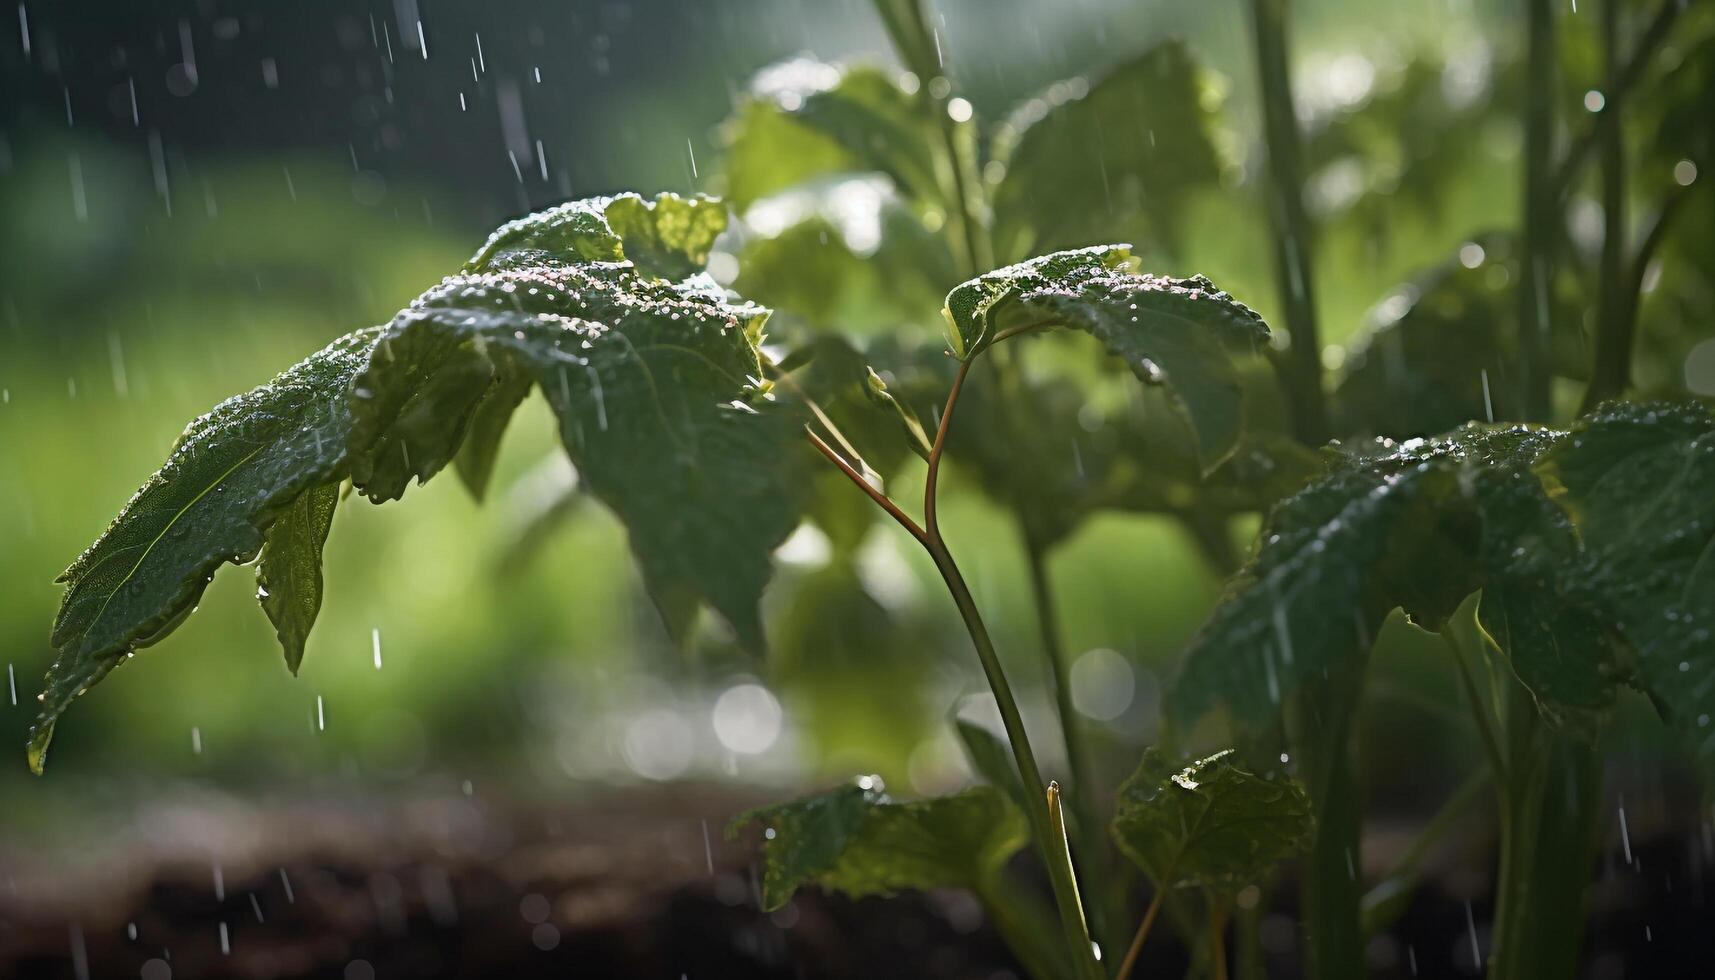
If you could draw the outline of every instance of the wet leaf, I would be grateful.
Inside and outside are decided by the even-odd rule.
[[[797,412],[769,396],[757,347],[766,310],[726,303],[718,286],[700,275],[674,283],[647,277],[626,261],[565,261],[538,248],[542,241],[570,241],[573,254],[599,250],[578,243],[600,242],[587,209],[568,205],[498,244],[492,239],[464,275],[447,278],[390,323],[369,368],[354,381],[355,444],[373,448],[353,463],[354,481],[372,500],[395,498],[413,475],[424,480],[451,459],[490,387],[527,376],[540,387],[559,419],[562,439],[587,488],[625,522],[645,580],[671,630],[682,637],[699,605],[711,605],[751,650],[763,646],[757,604],[771,572],[770,553],[797,524],[801,504],[797,467],[804,459]],[[665,194],[651,203],[624,197],[610,203],[625,215],[625,248],[640,234],[659,265],[681,245],[685,262],[706,248],[707,230],[680,233],[687,204]],[[698,223],[717,212],[698,204]],[[660,216],[660,228],[648,231],[648,214]]]
[[[1267,339],[1268,329],[1259,316],[1203,278],[1176,279],[1125,272],[1130,255],[1126,246],[1110,245],[1050,254],[985,274],[950,291],[944,311],[954,354],[966,359],[1004,330],[1035,325],[1066,327],[1090,332],[1143,382],[1168,386],[1197,440],[1199,458],[1205,471],[1211,470],[1235,450],[1242,430],[1242,383],[1235,359],[1255,352]]]
[[[133,650],[161,639],[187,617],[220,564],[249,562],[263,546],[268,527],[307,491],[344,478],[347,462],[347,440],[352,422],[345,392],[376,340],[378,331],[365,330],[344,337],[255,390],[228,400],[188,426],[163,466],[135,494],[104,533],[58,578],[67,588],[50,638],[58,653],[47,674],[40,712],[29,736],[29,765],[39,773],[57,720],[74,698],[104,677]]]
[[[471,494],[478,502],[485,498],[503,436],[513,414],[533,387],[532,379],[520,371],[499,372],[473,410],[464,441],[454,456],[455,471]]]
[[[1340,662],[1365,656],[1386,614],[1400,606],[1417,622],[1433,630],[1473,591],[1491,586],[1540,587],[1545,567],[1566,558],[1575,544],[1529,467],[1560,435],[1552,430],[1514,426],[1469,426],[1435,439],[1374,445],[1371,455],[1338,454],[1328,475],[1276,506],[1265,523],[1258,552],[1194,640],[1169,702],[1175,717],[1189,723],[1219,702],[1228,706],[1236,724],[1250,728],[1271,722],[1286,694]]]
[[[1577,561],[1562,568],[1567,590],[1577,599],[1602,610],[1636,660],[1636,682],[1667,710],[1668,720],[1706,762],[1715,756],[1715,557],[1715,420],[1699,403],[1610,403],[1585,418],[1540,461],[1542,476],[1577,527],[1584,549]]]
[[[267,528],[257,570],[258,600],[276,629],[289,668],[295,675],[301,663],[307,636],[318,614],[323,597],[322,550],[341,496],[340,483],[332,482],[306,490]]]
[[[982,786],[949,796],[902,803],[890,800],[876,777],[865,777],[855,783],[816,797],[750,811],[735,820],[731,831],[756,822],[772,832],[763,845],[763,908],[769,912],[785,905],[799,886],[813,884],[854,897],[890,894],[902,890],[958,887],[975,889],[987,886],[1007,860],[1028,842],[1028,828],[1023,814],[997,789]]]
[[[1213,135],[1221,99],[1219,88],[1179,41],[1168,41],[1115,66],[1097,79],[1065,79],[1017,108],[996,133],[994,157],[1006,167],[994,191],[995,233],[1001,255],[1011,259],[1042,251],[1116,240],[1142,241],[1171,253],[1177,249],[1178,225],[1189,196],[1197,190],[1218,187],[1224,162]]]
[[[1313,809],[1303,786],[1288,778],[1256,775],[1240,767],[1231,749],[1179,767],[1168,762],[1156,748],[1149,748],[1135,773],[1120,787],[1111,831],[1122,852],[1142,868],[1161,889],[1195,884],[1228,894],[1265,877],[1278,862],[1308,850],[1313,830]]]

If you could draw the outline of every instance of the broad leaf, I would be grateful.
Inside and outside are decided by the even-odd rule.
[[[454,466],[461,480],[474,498],[480,501],[484,498],[492,476],[502,437],[514,412],[531,390],[532,384],[529,376],[513,373],[496,378],[477,404],[471,416],[464,442],[454,457]]]
[[[748,812],[734,821],[732,832],[751,822],[764,824],[763,910],[782,908],[799,886],[813,884],[855,897],[890,894],[901,890],[958,887],[976,889],[986,887],[1009,858],[1027,843],[1028,829],[1023,814],[997,789],[981,786],[950,796],[903,803],[889,800],[876,777],[863,777],[856,783],[822,795]]]
[[[1636,659],[1636,678],[1705,760],[1715,758],[1715,583],[1715,427],[1709,410],[1699,403],[1608,404],[1583,420],[1541,461],[1542,476],[1575,523],[1585,548],[1578,560],[1562,569],[1567,591],[1576,599],[1601,609]]]
[[[491,240],[463,275],[447,278],[389,324],[368,369],[353,382],[354,444],[374,447],[353,463],[354,481],[373,500],[398,496],[412,475],[424,480],[451,459],[479,407],[495,385],[514,393],[521,377],[535,381],[557,414],[563,441],[587,488],[625,522],[647,584],[673,633],[683,636],[699,604],[708,603],[727,620],[745,647],[761,648],[762,632],[757,604],[771,572],[770,554],[799,521],[799,483],[794,474],[803,457],[796,412],[770,397],[757,346],[766,310],[728,304],[706,276],[673,282],[647,277],[629,262],[565,260],[540,248],[548,240],[576,255],[606,250],[601,230],[592,226],[591,207],[568,205]],[[601,205],[624,214],[622,250],[638,239],[659,269],[703,255],[709,238],[705,208],[665,195],[650,203],[628,196]]]
[[[1047,255],[989,273],[955,288],[948,296],[944,310],[954,354],[966,359],[1008,327],[1057,326],[1084,330],[1094,336],[1146,383],[1166,385],[1173,393],[1196,437],[1199,457],[1205,471],[1212,469],[1235,450],[1242,427],[1242,384],[1235,357],[1255,352],[1266,340],[1269,330],[1258,315],[1201,277],[1178,279],[1129,273],[1127,246],[1109,245]]]
[[[1176,717],[1190,722],[1218,703],[1225,703],[1238,723],[1249,728],[1269,723],[1286,694],[1342,661],[1364,656],[1385,615],[1398,606],[1427,628],[1436,629],[1465,596],[1478,589],[1539,587],[1547,568],[1570,557],[1575,544],[1562,517],[1547,501],[1529,467],[1559,436],[1551,430],[1514,426],[1469,426],[1437,439],[1381,444],[1379,455],[1335,457],[1330,474],[1278,505],[1268,517],[1257,554],[1193,642],[1169,703]]]
[[[1225,164],[1213,135],[1221,99],[1219,89],[1180,41],[1168,41],[1118,65],[1096,80],[1076,78],[1058,82],[1014,111],[996,134],[994,157],[1005,169],[994,190],[995,232],[999,253],[1009,260],[1045,250],[1119,239],[1148,242],[1172,253],[1177,247],[1177,225],[1191,192],[1217,187]]]
[[[339,340],[259,388],[224,402],[185,429],[163,467],[135,494],[101,537],[58,578],[67,588],[51,636],[57,655],[47,674],[40,712],[29,736],[29,765],[39,773],[57,720],[73,700],[133,652],[166,636],[189,614],[218,566],[226,562],[249,562],[263,546],[268,526],[306,492],[344,478],[351,419],[345,392],[376,341],[377,331],[364,329]]]
[[[917,109],[917,96],[903,87],[901,77],[879,67],[842,68],[806,58],[797,58],[762,69],[751,83],[752,95],[727,127],[727,197],[741,212],[758,200],[809,179],[835,173],[879,172],[888,176],[904,197],[934,201],[940,192],[936,169],[936,130]]]
[[[257,592],[260,603],[276,629],[289,669],[296,675],[302,660],[306,639],[322,604],[322,550],[341,496],[340,483],[332,482],[305,490],[267,529],[257,569]]]
[[[1181,767],[1169,763],[1155,748],[1149,748],[1136,772],[1120,787],[1111,831],[1122,852],[1142,868],[1161,889],[1197,884],[1227,894],[1265,877],[1277,863],[1309,849],[1313,830],[1313,810],[1307,793],[1297,782],[1281,777],[1258,776],[1240,767],[1231,749]]]

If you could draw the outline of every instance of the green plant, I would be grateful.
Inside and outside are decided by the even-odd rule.
[[[356,332],[190,425],[165,464],[70,570],[29,762],[39,771],[57,719],[77,695],[183,620],[220,564],[257,561],[259,596],[295,672],[321,598],[320,547],[349,489],[381,503],[451,466],[480,497],[509,418],[534,388],[548,401],[584,488],[619,516],[666,629],[688,639],[705,607],[752,653],[765,649],[760,603],[775,549],[804,520],[821,526],[847,563],[881,513],[925,549],[960,614],[1000,712],[1005,739],[964,721],[956,728],[986,785],[944,798],[895,802],[875,777],[738,819],[766,826],[763,905],[776,908],[806,883],[864,896],[907,888],[968,887],[1034,975],[1124,978],[1162,915],[1221,977],[1234,894],[1300,852],[1310,974],[1358,976],[1365,936],[1397,914],[1425,847],[1492,783],[1502,835],[1492,976],[1570,976],[1600,793],[1599,733],[1622,690],[1639,689],[1709,758],[1715,571],[1715,418],[1696,400],[1615,401],[1649,370],[1640,327],[1689,321],[1712,305],[1690,285],[1642,290],[1654,262],[1707,267],[1708,256],[1666,232],[1696,179],[1678,179],[1638,244],[1626,241],[1626,203],[1664,188],[1632,186],[1629,159],[1704,160],[1702,143],[1637,148],[1607,113],[1556,158],[1555,12],[1531,4],[1521,82],[1525,128],[1521,234],[1471,234],[1454,260],[1394,296],[1329,385],[1318,315],[1319,247],[1375,223],[1373,199],[1312,212],[1310,173],[1376,138],[1374,105],[1299,127],[1282,2],[1252,3],[1266,166],[1257,184],[1225,188],[1237,165],[1218,116],[1218,86],[1179,43],[1161,44],[1096,79],[1058,85],[985,135],[943,71],[923,10],[911,0],[877,3],[907,72],[795,62],[768,72],[728,127],[727,199],[747,220],[729,233],[727,204],[712,198],[626,195],[572,202],[502,226],[467,263],[384,326]],[[1150,750],[1104,815],[1103,778],[1071,699],[1048,558],[1091,514],[1113,508],[1171,519],[1230,583],[1168,697],[1163,751]],[[1394,872],[1366,892],[1356,861],[1363,803],[1352,738],[1372,644],[1395,610],[1440,635],[1487,758]],[[1011,683],[940,521],[942,473],[953,464],[1017,522],[1066,761],[1064,780],[1046,780]],[[1254,193],[1269,204],[1284,335],[1207,279],[1142,273],[1179,265],[1198,233],[1194,201]],[[1648,65],[1681,13],[1667,2],[1622,57],[1623,9],[1609,0],[1602,73],[1611,108],[1669,81]],[[1605,228],[1595,260],[1567,234],[1568,195],[1593,151],[1601,163]],[[1007,870],[1027,844],[1048,875],[1052,912]],[[1416,87],[1407,104],[1448,137],[1482,113],[1429,106]],[[1241,560],[1233,521],[1267,513],[1249,560]],[[1595,296],[1593,359],[1568,315]],[[705,272],[717,245],[738,262],[730,291]],[[922,471],[920,519],[887,492]],[[1432,205],[1449,158],[1436,155],[1414,188]],[[1701,19],[1693,70],[1709,75],[1715,26]],[[1215,738],[1240,747],[1186,764],[1167,760]],[[1665,103],[1697,104],[1709,90],[1691,85]],[[1405,155],[1452,152],[1425,138]],[[1228,734],[1212,736],[1205,719],[1224,712]],[[1139,916],[1139,871],[1154,888]]]

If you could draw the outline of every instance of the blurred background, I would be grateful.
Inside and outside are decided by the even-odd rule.
[[[640,0],[633,2],[110,3],[24,1],[0,23],[0,389],[0,665],[0,853],[0,946],[15,943],[17,970],[53,977],[108,962],[116,975],[294,974],[284,959],[234,966],[252,920],[245,893],[281,900],[268,848],[429,839],[485,861],[541,836],[637,814],[700,874],[744,866],[749,857],[720,833],[737,806],[875,771],[903,796],[944,791],[970,779],[946,717],[984,712],[982,676],[931,568],[904,535],[880,528],[865,541],[859,591],[833,579],[825,538],[806,530],[787,543],[768,601],[772,649],[762,662],[712,642],[676,649],[643,594],[619,525],[595,503],[564,499],[570,476],[543,405],[526,404],[507,439],[490,503],[478,507],[453,480],[439,480],[385,509],[350,500],[326,548],[328,594],[299,678],[286,672],[248,568],[224,568],[185,626],[78,702],[62,723],[47,776],[29,777],[22,752],[60,591],[53,581],[162,460],[185,422],[358,325],[379,323],[463,260],[497,222],[558,200],[623,190],[721,191],[723,126],[759,69],[788,56],[891,63],[885,36],[867,2]],[[1515,219],[1520,135],[1502,91],[1522,43],[1510,7],[1462,0],[1318,1],[1293,7],[1302,118],[1345,121],[1342,140],[1312,144],[1311,204],[1325,223],[1319,281],[1329,368],[1404,281]],[[1259,134],[1242,7],[1147,0],[943,0],[934,6],[947,65],[978,118],[996,120],[1055,81],[1092,72],[1167,36],[1179,36],[1217,75],[1235,171],[1190,206],[1179,273],[1203,272],[1268,317],[1275,311],[1266,216],[1247,171]],[[1159,690],[1222,586],[1175,523],[1111,514],[1088,524],[1052,558],[1076,701],[1116,782],[1156,733]],[[1382,641],[1363,742],[1372,812],[1383,832],[1429,814],[1477,759],[1472,733],[1446,716],[1454,678],[1424,639],[1399,623]],[[954,474],[949,482],[948,531],[1038,727],[1050,771],[1058,766],[1022,557],[1012,523]],[[177,962],[107,900],[152,878],[155,861],[177,862],[223,923],[180,942]],[[1641,813],[1674,791],[1677,762],[1643,704],[1626,704],[1612,751],[1627,760],[1623,802]],[[502,932],[521,949],[552,953],[568,913],[511,909]],[[1692,389],[1715,394],[1715,348],[1687,341],[1666,354]],[[304,961],[351,978],[355,946]],[[1586,25],[1566,17],[1573,98]],[[89,952],[123,933],[139,946],[132,960]],[[500,812],[510,828],[498,844],[474,829]],[[429,884],[366,881],[372,897]],[[821,619],[792,610],[857,603]]]

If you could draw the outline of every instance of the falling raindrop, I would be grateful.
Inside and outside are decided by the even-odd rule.
[[[372,629],[372,643],[373,663],[376,670],[381,670],[383,665],[380,632],[378,627]]]

